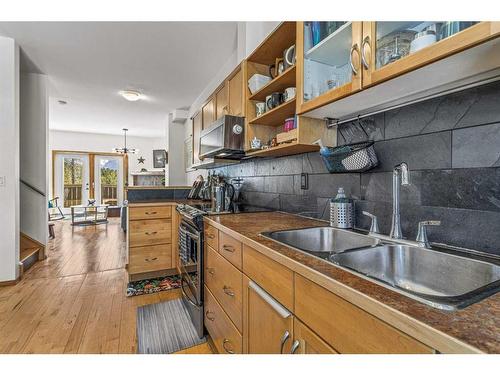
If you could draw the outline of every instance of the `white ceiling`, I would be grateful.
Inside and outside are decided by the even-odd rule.
[[[237,39],[237,22],[0,22],[0,35],[11,37],[16,40],[24,52],[41,71],[49,76],[50,86],[49,93],[50,129],[115,134],[122,134],[121,128],[128,127],[130,135],[155,137],[164,135],[166,115],[175,108],[189,107],[235,50]],[[138,89],[146,96],[145,100],[134,102],[125,101],[117,92],[124,89]],[[67,105],[57,104],[60,99],[67,101]]]

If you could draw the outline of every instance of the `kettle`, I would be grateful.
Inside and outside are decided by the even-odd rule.
[[[235,192],[234,186],[225,182],[221,182],[215,186],[214,193],[213,208],[212,206],[214,212],[224,212],[229,210],[233,200]]]

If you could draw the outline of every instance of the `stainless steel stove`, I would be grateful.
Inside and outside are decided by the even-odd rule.
[[[203,220],[203,216],[208,215],[214,215],[250,212],[273,211],[269,209],[250,205],[238,204],[231,204],[230,211],[222,212],[212,212],[210,203],[200,203],[192,205],[181,204],[177,206],[177,210],[181,216],[179,227],[179,266],[181,274],[181,284],[182,300],[188,311],[195,327],[200,338],[204,336],[203,313],[203,278],[204,262],[203,257],[204,251]]]

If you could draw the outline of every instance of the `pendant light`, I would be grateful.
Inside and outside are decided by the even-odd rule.
[[[121,129],[124,131],[124,147],[122,148],[113,148],[113,151],[117,153],[124,154],[135,154],[139,152],[139,150],[134,148],[127,148],[127,133],[128,129],[126,128]]]

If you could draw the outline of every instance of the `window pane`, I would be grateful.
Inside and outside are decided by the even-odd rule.
[[[82,203],[83,175],[83,160],[78,158],[64,158],[63,166],[64,170],[64,207],[69,207],[74,205],[78,205]]]
[[[113,206],[118,205],[117,198],[118,176],[118,160],[109,158],[111,159],[101,159],[99,162],[100,175],[101,189],[101,200],[100,204],[107,204]]]

